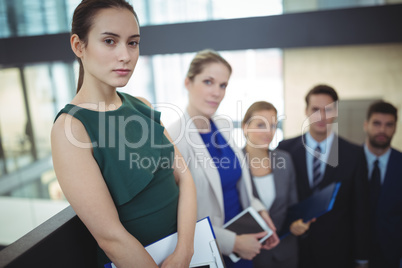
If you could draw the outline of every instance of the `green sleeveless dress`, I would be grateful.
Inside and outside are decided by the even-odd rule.
[[[122,100],[122,106],[113,111],[101,112],[90,110],[70,104],[66,105],[59,113],[56,118],[63,113],[69,114],[81,121],[91,139],[94,157],[98,164],[117,209],[120,220],[125,228],[145,246],[177,231],[177,211],[179,190],[174,178],[172,166],[174,159],[174,149],[172,145],[163,133],[164,128],[160,123],[160,112],[153,110],[136,98],[126,94],[117,92]],[[101,267],[110,261],[98,246],[98,266]]]

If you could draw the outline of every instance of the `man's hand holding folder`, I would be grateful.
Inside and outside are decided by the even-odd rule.
[[[316,220],[316,218],[314,218],[309,221],[305,222],[304,223],[303,219],[299,219],[293,222],[290,226],[290,231],[293,235],[298,236],[303,235],[310,227],[311,223],[315,222]]]
[[[310,227],[310,224],[314,222],[317,218],[326,213],[332,210],[334,204],[341,184],[340,182],[336,183],[333,183],[322,189],[314,194],[308,198],[296,204],[289,208],[287,217],[284,223],[284,226],[279,235],[281,239],[287,236],[291,232],[293,233],[291,228],[296,229],[297,232]]]

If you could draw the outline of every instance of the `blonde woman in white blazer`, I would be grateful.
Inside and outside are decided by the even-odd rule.
[[[271,249],[280,242],[275,232],[263,246],[258,242],[258,238],[264,236],[264,233],[244,235],[237,235],[233,232],[222,228],[223,224],[229,220],[234,215],[225,215],[225,212],[236,213],[250,206],[254,207],[274,230],[276,230],[265,208],[259,200],[253,197],[250,176],[242,151],[236,145],[231,135],[233,127],[231,119],[226,116],[218,116],[214,115],[225,94],[226,89],[231,73],[231,65],[216,52],[211,50],[204,50],[197,53],[191,64],[185,80],[185,85],[189,94],[189,105],[179,120],[169,126],[168,131],[188,166],[195,182],[197,193],[197,214],[198,220],[209,215],[221,250],[225,257],[234,252],[241,256],[243,260],[237,263],[232,263],[229,258],[224,257],[227,267],[252,267],[252,259],[263,249]],[[237,175],[233,179],[225,168],[233,166]],[[226,153],[221,158],[217,157],[215,150]],[[215,139],[220,144],[214,144]],[[210,145],[218,148],[211,148]],[[230,206],[236,207],[233,210]]]

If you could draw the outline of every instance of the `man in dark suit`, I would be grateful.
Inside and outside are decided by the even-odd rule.
[[[306,104],[306,114],[308,118],[309,128],[308,132],[300,136],[282,141],[277,148],[290,152],[296,171],[296,179],[299,201],[306,199],[314,193],[334,182],[342,182],[332,210],[317,219],[315,223],[312,223],[308,232],[300,238],[300,268],[331,268],[366,267],[368,258],[368,236],[369,230],[368,225],[369,215],[367,203],[368,199],[368,186],[365,162],[362,158],[363,150],[356,145],[351,144],[334,133],[333,124],[337,116],[337,108],[338,97],[336,92],[332,87],[325,85],[319,85],[311,89],[305,98]]]
[[[391,141],[396,130],[397,118],[397,110],[392,104],[382,101],[374,103],[369,107],[364,127],[367,136],[364,146],[364,150],[368,168],[370,191],[370,204],[372,232],[369,264],[370,268],[397,268],[402,266],[402,153],[392,148],[391,147]]]

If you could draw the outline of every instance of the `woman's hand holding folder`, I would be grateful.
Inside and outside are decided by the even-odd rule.
[[[188,268],[191,261],[192,254],[190,251],[190,253],[185,255],[180,253],[177,251],[176,250],[173,254],[169,255],[165,261],[162,264],[161,268],[170,268],[168,267],[177,268]],[[186,259],[186,256],[190,256],[190,259]]]

